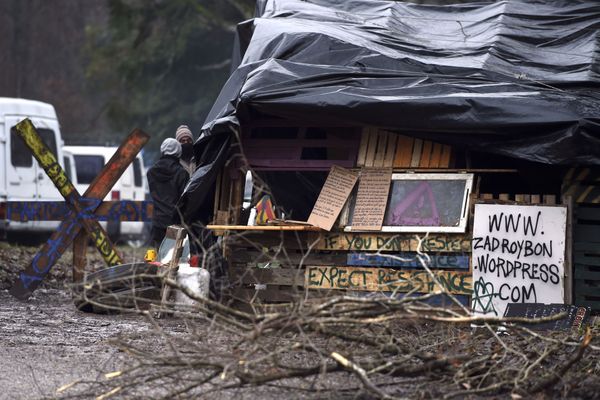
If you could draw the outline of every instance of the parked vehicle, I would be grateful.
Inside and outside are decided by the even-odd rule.
[[[63,199],[59,192],[43,170],[34,159],[30,151],[18,135],[15,128],[16,124],[25,118],[29,118],[37,129],[42,139],[55,155],[59,163],[63,167],[62,139],[58,120],[54,107],[50,104],[42,102],[17,98],[0,98],[0,234],[3,238],[8,232],[51,232],[58,227],[60,221],[34,221],[22,222],[8,221],[6,213],[7,209],[6,202],[25,201],[58,201]]]
[[[75,163],[73,154],[69,151],[63,148],[63,163],[65,172],[70,181],[71,181],[76,187],[78,183],[77,178],[75,171]],[[82,194],[84,193],[79,193]]]
[[[73,156],[76,185],[75,185],[80,194],[84,194],[87,188],[116,151],[118,147],[94,146],[64,146],[63,150]],[[104,201],[129,200],[141,201],[145,200],[148,189],[146,174],[141,155],[139,153],[132,163],[124,172]],[[144,241],[146,233],[144,222],[128,222],[110,221],[101,223],[113,241],[121,240],[136,241]]]

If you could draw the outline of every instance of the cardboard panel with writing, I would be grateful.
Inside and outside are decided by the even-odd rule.
[[[358,178],[358,173],[338,166],[332,166],[329,174],[310,215],[308,221],[310,224],[321,228],[325,230],[330,231],[353,188]]]
[[[475,208],[472,247],[473,282],[472,313],[494,317],[503,315],[508,303],[564,303],[563,283],[565,250],[566,207],[556,206],[536,206],[476,204]]]
[[[356,200],[352,217],[352,231],[377,231],[381,229],[385,213],[392,175],[392,168],[365,168],[361,170],[360,178]]]

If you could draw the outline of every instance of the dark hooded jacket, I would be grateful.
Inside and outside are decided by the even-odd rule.
[[[159,228],[165,228],[171,225],[180,223],[180,218],[175,206],[184,190],[189,178],[189,175],[179,162],[177,157],[164,155],[147,171],[147,176],[150,192],[154,205],[153,218],[152,222],[154,227]]]

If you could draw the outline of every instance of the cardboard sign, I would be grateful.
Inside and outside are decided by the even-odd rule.
[[[392,168],[365,168],[361,172],[357,196],[351,222],[353,231],[377,231],[381,229],[386,209],[391,182],[392,172]]]
[[[475,208],[472,247],[473,283],[472,310],[474,314],[489,316],[503,316],[508,303],[564,303],[563,287],[566,219],[566,207],[476,204]]]
[[[319,227],[325,230],[330,231],[349,196],[357,180],[357,173],[338,166],[333,165],[308,220],[311,225]]]
[[[426,270],[401,270],[385,268],[361,267],[353,267],[307,266],[305,274],[305,287],[316,289],[344,289],[366,291],[387,291],[429,293],[441,289]],[[471,295],[471,274],[467,271],[443,271],[438,270],[432,271],[442,288],[451,293]]]
[[[524,324],[524,326],[534,330],[561,330],[580,329],[586,322],[591,312],[590,307],[579,307],[574,305],[554,304],[543,304],[535,303],[531,304],[515,303],[509,303],[504,314],[504,317],[542,318],[565,312],[567,316],[557,320],[535,324]]]

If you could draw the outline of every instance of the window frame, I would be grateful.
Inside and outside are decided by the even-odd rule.
[[[393,185],[393,181],[416,181],[414,180],[429,181],[447,180],[450,181],[464,181],[464,186],[461,207],[461,213],[458,226],[426,226],[406,225],[400,226],[382,225],[381,229],[376,232],[387,232],[398,233],[405,232],[424,233],[428,232],[435,233],[464,233],[466,230],[469,211],[469,201],[473,183],[474,174],[470,173],[393,173],[391,179]],[[350,196],[345,206],[349,209],[347,213],[349,223],[356,196]],[[361,230],[353,230],[351,224],[344,226],[344,232],[358,232]],[[386,205],[386,215],[388,210],[389,205],[392,194],[392,187],[390,187],[390,191]]]

